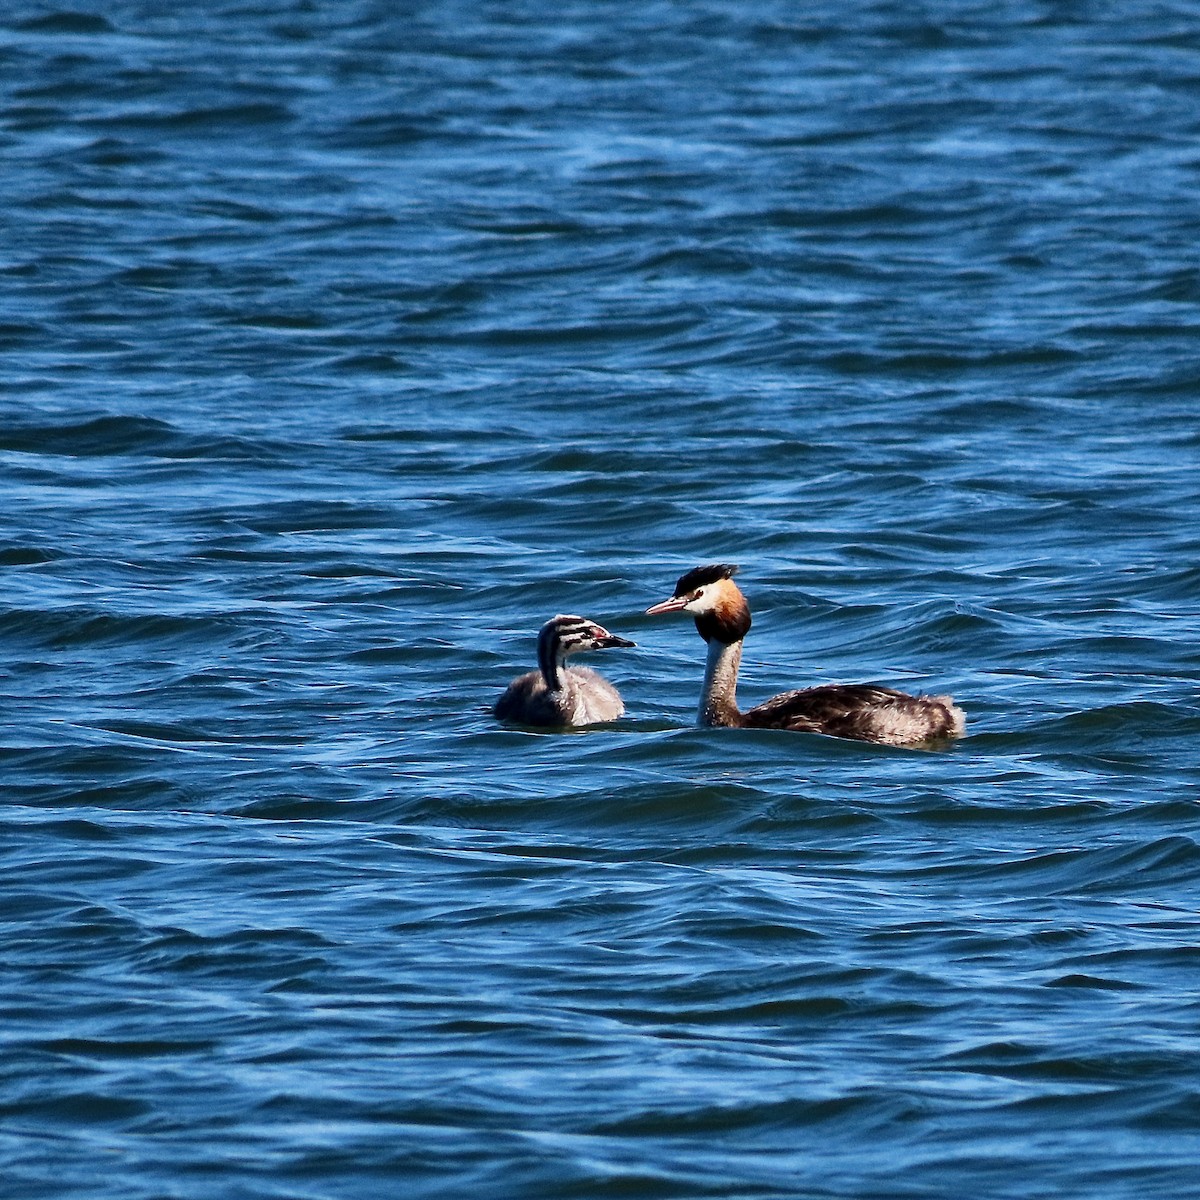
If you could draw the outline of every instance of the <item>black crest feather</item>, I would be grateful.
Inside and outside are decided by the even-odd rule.
[[[702,587],[733,576],[739,568],[733,564],[708,564],[693,568],[679,578],[674,593],[675,597],[687,595]]]

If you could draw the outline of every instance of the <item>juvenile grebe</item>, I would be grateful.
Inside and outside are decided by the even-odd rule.
[[[914,696],[878,685],[824,685],[782,693],[743,713],[738,709],[735,694],[744,638],[752,623],[747,600],[731,578],[738,568],[727,563],[696,567],[679,578],[673,597],[647,609],[647,615],[686,611],[693,615],[698,632],[708,644],[707,664],[698,718],[700,725],[766,728],[810,732],[891,745],[913,745],[963,735],[966,717],[948,696]]]
[[[513,680],[494,706],[494,713],[499,719],[533,725],[552,726],[574,726],[614,720],[623,715],[624,707],[619,693],[607,680],[587,667],[566,667],[565,658],[577,652],[614,647],[633,647],[636,643],[612,634],[598,624],[579,616],[558,614],[541,628],[538,639],[538,670],[529,672]]]

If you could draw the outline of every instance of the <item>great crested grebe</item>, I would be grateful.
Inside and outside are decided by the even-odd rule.
[[[914,745],[964,734],[966,717],[948,696],[914,696],[886,687],[874,685],[822,685],[782,693],[743,713],[738,709],[735,694],[744,638],[752,623],[747,601],[731,577],[738,568],[728,563],[696,567],[679,578],[673,597],[647,609],[647,615],[685,611],[693,615],[698,632],[708,645],[708,657],[698,719],[700,725],[780,729],[816,733],[891,745]]]
[[[557,615],[542,626],[538,638],[538,670],[529,672],[513,680],[494,706],[494,714],[501,720],[544,726],[574,726],[615,720],[624,714],[624,705],[618,692],[607,680],[589,668],[565,666],[567,656],[578,652],[614,647],[633,647],[636,643],[612,634],[596,623],[576,615]]]

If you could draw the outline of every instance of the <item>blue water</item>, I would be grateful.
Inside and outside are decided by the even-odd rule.
[[[344,1200],[363,1197],[1078,1197],[1195,1197],[1200,1146],[1200,341],[1200,27],[1193,4],[929,3],[381,4],[251,0],[63,6],[14,0],[0,18],[0,846],[0,1192],[27,1200]],[[689,620],[642,616],[686,568],[734,560],[755,614],[741,679],[743,705],[804,683],[871,680],[954,695],[971,722],[966,740],[936,751],[895,750],[804,735],[692,728],[704,653]],[[628,715],[614,726],[550,735],[496,725],[488,708],[508,680],[533,665],[536,628],[554,612],[583,612],[639,644],[595,662],[623,691]]]

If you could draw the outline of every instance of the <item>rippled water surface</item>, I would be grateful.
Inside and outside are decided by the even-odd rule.
[[[11,1194],[31,1198],[661,1197],[1194,1197],[1200,1138],[1198,647],[1200,30],[1192,4],[402,4],[255,0],[56,6],[19,0],[0,19],[0,759],[2,771],[0,1163]],[[691,565],[734,560],[756,616],[741,675],[743,704],[807,682],[874,680],[956,696],[970,736],[948,748],[910,752],[805,735],[693,728],[704,650],[689,620],[643,616]],[[562,734],[498,726],[489,707],[510,677],[533,666],[536,628],[554,612],[585,613],[639,644],[595,663],[623,690],[628,714],[616,724]]]

